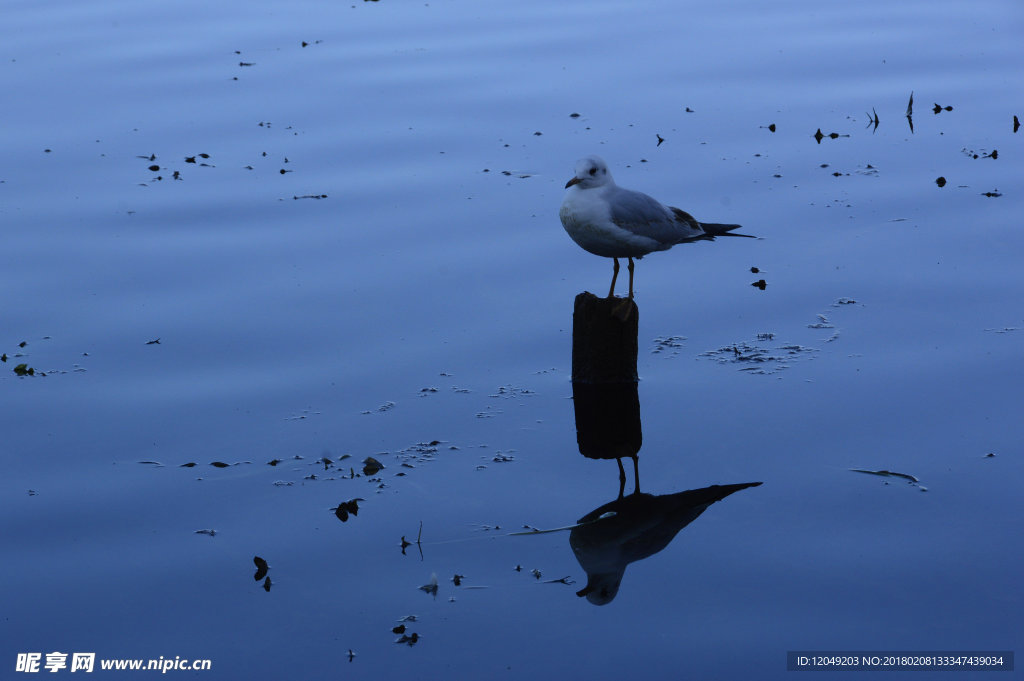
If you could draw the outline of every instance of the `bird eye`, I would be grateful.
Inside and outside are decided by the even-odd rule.
[[[592,167],[589,172],[590,175],[595,175],[597,171],[597,169],[596,167]]]

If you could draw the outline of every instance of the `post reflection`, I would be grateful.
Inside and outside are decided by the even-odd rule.
[[[581,454],[590,459],[616,459],[619,471],[619,485],[617,498],[584,515],[570,533],[570,545],[579,563],[587,574],[587,585],[576,593],[596,605],[608,605],[616,596],[629,563],[647,558],[664,549],[681,530],[695,520],[712,504],[740,490],[761,485],[757,482],[712,486],[663,495],[651,495],[640,491],[639,460],[642,438],[637,370],[638,330],[639,311],[633,299],[597,298],[588,292],[576,297],[573,321],[573,351],[572,364],[573,394],[578,446]],[[627,475],[622,460],[632,459],[634,480],[633,491],[625,496]]]

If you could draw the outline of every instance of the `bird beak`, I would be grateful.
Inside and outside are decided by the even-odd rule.
[[[578,177],[574,177],[570,180],[569,180],[565,186],[565,188],[568,188],[580,182],[582,180]]]

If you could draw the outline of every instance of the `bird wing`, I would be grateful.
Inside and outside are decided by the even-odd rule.
[[[667,247],[685,240],[702,237],[704,233],[697,221],[683,211],[668,208],[653,198],[640,192],[619,188],[611,187],[606,196],[610,206],[610,219],[618,226],[635,234],[650,238]]]

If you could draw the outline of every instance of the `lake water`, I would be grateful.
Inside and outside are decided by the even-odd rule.
[[[226,679],[590,678],[787,678],[787,651],[1021,651],[1024,640],[1021,386],[1024,382],[1024,161],[1013,115],[1024,116],[1024,6],[1013,0],[827,3],[419,2],[4,2],[0,14],[0,217],[4,246],[0,260],[0,411],[3,415],[1,676],[14,679],[21,653],[50,653],[96,653],[95,678],[156,678],[160,672],[101,671],[99,659],[210,659],[208,671],[168,670],[167,677]],[[630,562],[610,603],[576,596],[588,580],[565,531],[522,535],[523,528],[564,529],[618,496],[618,467],[579,455],[570,382],[573,300],[584,289],[604,295],[611,265],[572,244],[556,213],[578,157],[601,154],[618,180],[712,222],[737,222],[756,237],[683,245],[638,262],[640,490],[657,498],[716,485],[762,482],[714,504],[656,553]],[[653,544],[621,505],[592,551],[619,566]],[[254,555],[267,560],[270,583],[254,579]],[[385,467],[362,472],[368,456]]]

